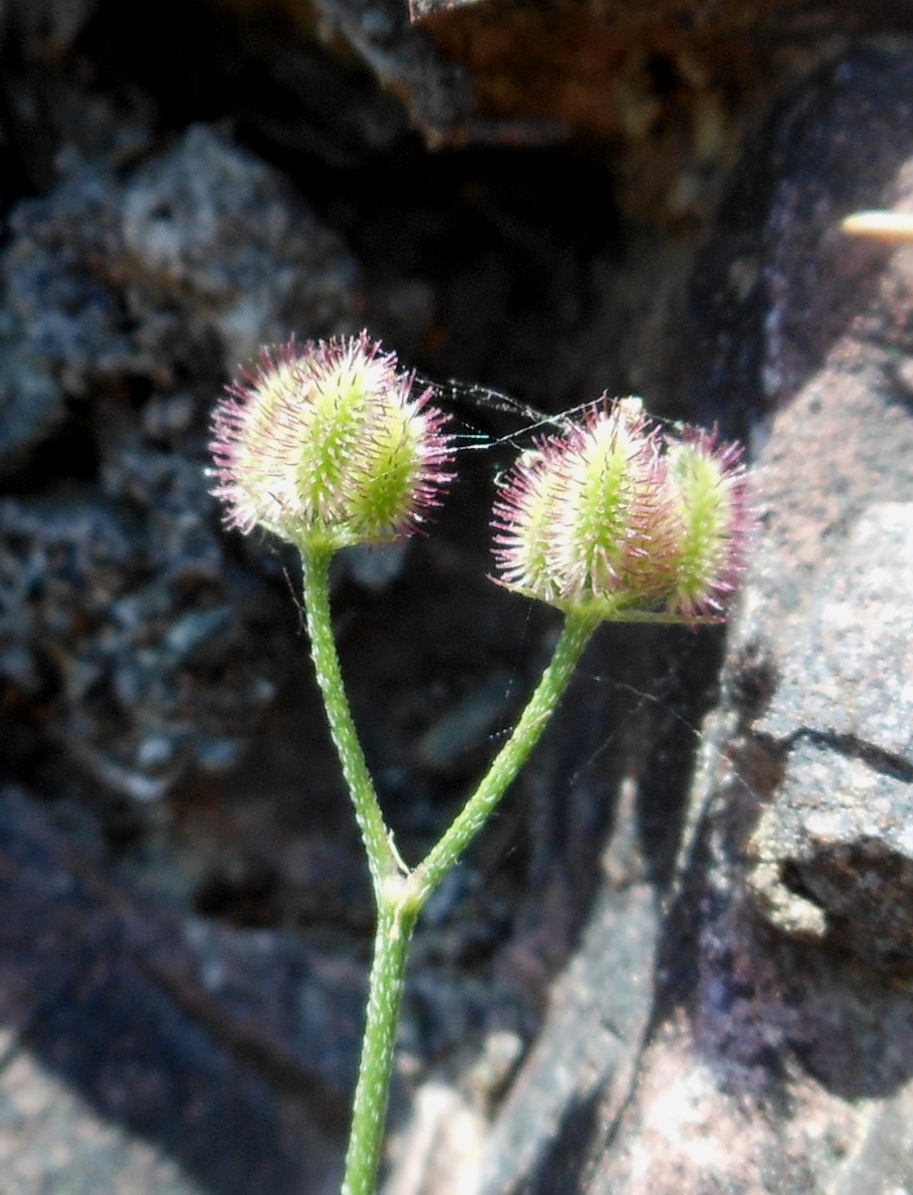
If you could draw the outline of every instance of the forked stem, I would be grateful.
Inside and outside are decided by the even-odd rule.
[[[377,921],[361,1057],[341,1195],[374,1195],[381,1155],[409,947],[416,920],[431,895],[496,808],[538,742],[569,683],[597,622],[578,615],[568,616],[553,655],[516,727],[494,760],[479,787],[422,863],[412,871],[404,871],[384,820],[356,732],[342,677],[332,630],[329,596],[329,554],[302,550],[303,584],[311,651],[333,739],[354,806],[356,818],[366,848],[377,910]]]

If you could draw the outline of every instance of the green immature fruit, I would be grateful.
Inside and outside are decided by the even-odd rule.
[[[438,503],[439,488],[451,478],[445,467],[450,455],[441,413],[430,405],[430,389],[413,396],[413,376],[396,370],[396,358],[363,333],[360,337],[287,345],[263,352],[257,372],[229,388],[214,413],[212,449],[218,482],[214,494],[225,502],[225,523],[247,533],[257,525],[300,547],[328,552],[359,543],[382,542],[415,532]]]
[[[722,617],[739,579],[747,523],[744,470],[736,446],[717,446],[714,436],[689,428],[675,435],[645,418],[639,399],[626,399],[609,405],[605,401],[590,408],[582,423],[571,425],[564,434],[543,438],[532,452],[525,454],[505,478],[494,510],[496,579],[507,588],[596,620],[714,621]]]

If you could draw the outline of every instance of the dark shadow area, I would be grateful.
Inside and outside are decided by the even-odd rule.
[[[522,1195],[553,1195],[557,1192],[577,1190],[585,1174],[585,1161],[594,1136],[600,1132],[599,1117],[599,1093],[595,1093],[588,1099],[571,1101],[568,1105],[553,1140],[549,1143],[546,1159],[537,1167],[529,1185],[524,1186]]]
[[[307,1072],[332,1045],[328,1036],[309,1060],[306,1049],[298,1066],[289,1066],[257,1031],[256,1019],[248,1016],[248,1035],[193,1006],[193,984],[180,983],[182,944],[171,912],[138,902],[92,875],[92,856],[67,843],[44,812],[16,791],[7,788],[0,798],[0,887],[5,912],[0,940],[0,972],[3,978],[5,1024],[18,1030],[20,1048],[35,1052],[68,1084],[78,1090],[99,1113],[158,1143],[213,1195],[243,1195],[261,1188],[283,1193],[333,1190],[327,1179],[345,1135],[347,1096]],[[338,984],[331,996],[339,1010],[347,1002],[356,1016],[348,1031],[348,1071],[353,1067],[361,993]],[[315,979],[301,960],[292,990],[303,996]],[[245,985],[226,974],[222,982],[238,994]],[[276,965],[272,981],[281,988],[288,980]],[[249,996],[256,999],[251,971]]]

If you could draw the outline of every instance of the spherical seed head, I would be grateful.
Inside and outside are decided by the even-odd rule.
[[[660,447],[655,429],[645,420],[638,400],[625,400],[614,405],[598,404],[589,410],[582,424],[571,425],[566,434],[541,441],[534,455],[523,458],[505,480],[494,512],[495,552],[501,584],[563,608],[584,608],[604,618],[615,617],[621,610],[648,602],[666,583],[663,556],[668,553],[671,528],[669,512],[659,501],[661,465]]]
[[[494,511],[496,579],[506,587],[565,609],[583,612],[592,617],[617,620],[709,621],[719,619],[736,587],[747,520],[743,477],[737,448],[717,446],[707,433],[687,433],[681,442],[646,420],[639,400],[627,399],[610,406],[603,401],[563,435],[540,440],[534,451],[523,455],[503,483]]]
[[[413,395],[414,376],[396,371],[396,358],[363,333],[359,337],[295,344],[263,351],[257,371],[230,387],[214,411],[212,450],[218,484],[213,493],[225,502],[225,524],[247,533],[257,525],[296,545],[333,550],[358,543],[380,542],[415,532],[439,501],[439,490],[452,476],[445,467],[451,456],[442,413],[430,405],[431,389]]]

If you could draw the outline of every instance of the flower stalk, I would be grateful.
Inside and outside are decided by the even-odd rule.
[[[333,632],[329,594],[329,570],[331,552],[303,547],[301,551],[304,606],[312,660],[333,741],[354,809],[357,824],[365,847],[375,900],[378,905],[391,880],[400,874],[401,866],[383,817],[346,694]]]
[[[600,621],[576,613],[568,616],[549,663],[512,733],[491,764],[483,780],[438,842],[410,875],[410,885],[422,906],[488,820],[525,764],[546,728],[573,676],[578,662]]]

